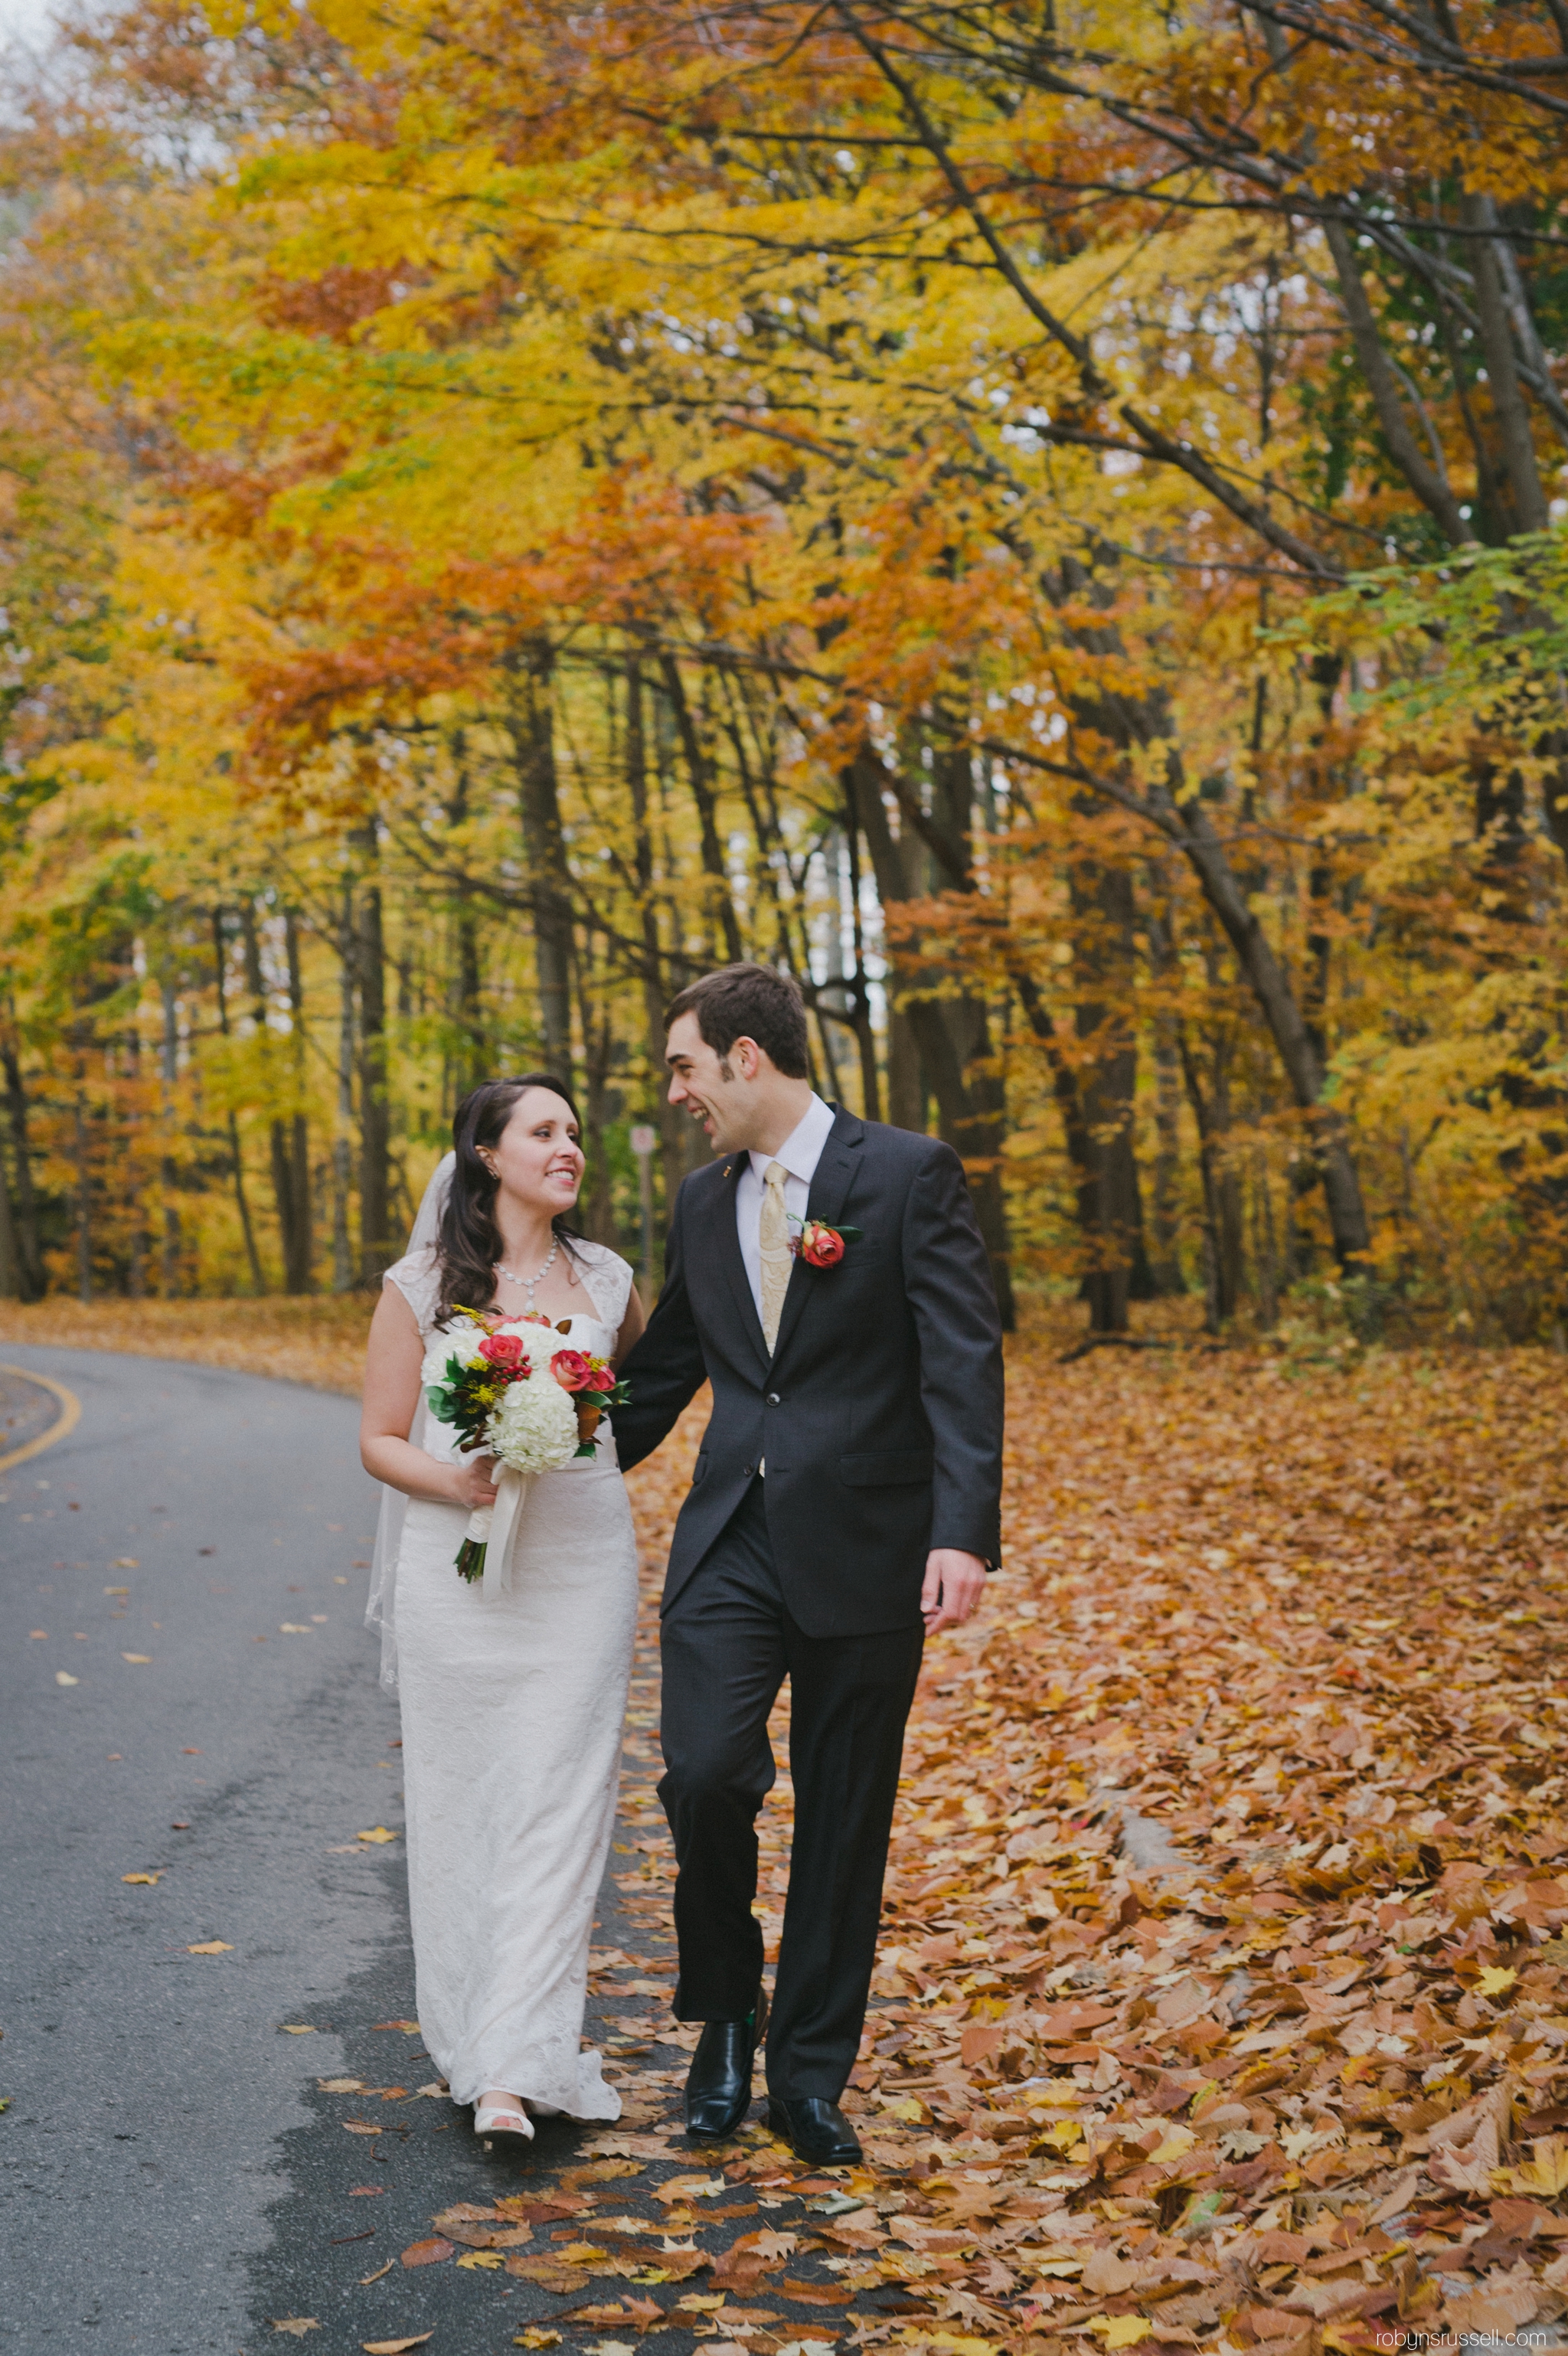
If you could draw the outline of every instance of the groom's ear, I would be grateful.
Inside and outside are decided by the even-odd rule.
[[[737,1076],[748,1081],[756,1080],[767,1066],[770,1060],[755,1040],[742,1033],[731,1044],[722,1061],[729,1065]]]

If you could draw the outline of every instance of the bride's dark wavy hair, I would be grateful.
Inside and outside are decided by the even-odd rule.
[[[503,1247],[494,1211],[499,1183],[482,1160],[481,1148],[496,1148],[520,1097],[532,1088],[547,1089],[565,1102],[581,1132],[581,1119],[569,1086],[551,1074],[536,1072],[479,1083],[462,1101],[453,1119],[454,1173],[440,1225],[437,1251],[440,1278],[440,1319],[445,1319],[455,1306],[487,1309],[494,1292],[494,1270]],[[554,1215],[551,1229],[569,1251],[581,1234],[565,1213]]]

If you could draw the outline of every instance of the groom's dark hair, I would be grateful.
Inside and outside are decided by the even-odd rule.
[[[695,1013],[701,1037],[723,1061],[739,1038],[749,1037],[764,1051],[782,1076],[799,1078],[810,1076],[805,1011],[799,986],[792,976],[773,967],[741,961],[710,972],[681,991],[671,1002],[665,1016],[666,1032],[682,1013]]]

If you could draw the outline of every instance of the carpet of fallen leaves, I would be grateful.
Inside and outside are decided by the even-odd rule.
[[[1567,1368],[1548,1353],[1382,1355],[1295,1376],[1264,1355],[1103,1352],[1068,1366],[1039,1339],[1011,1355],[1007,1560],[979,1622],[932,1645],[910,1730],[874,2008],[851,2095],[871,2163],[810,2228],[850,2307],[879,2291],[880,2312],[835,2318],[857,2340],[976,2356],[997,2345],[1044,2356],[1101,2347],[1361,2351],[1487,2334],[1553,2343],[1568,2300],[1568,1878],[1560,1718],[1568,1708],[1562,1633],[1568,1582]],[[688,1461],[678,1439],[633,1478],[649,1570],[656,1572]],[[764,1842],[764,1916],[776,1936],[787,1865],[788,1777],[781,1776]],[[670,1862],[650,1786],[630,1799],[648,1827],[642,1874],[663,1886]],[[795,2258],[731,2258],[725,2279],[742,2302]],[[715,2337],[765,2338],[720,2308]]]
[[[363,1293],[334,1297],[140,1300],[110,1297],[86,1303],[59,1294],[34,1304],[0,1300],[0,1343],[108,1350],[219,1365],[358,1396],[362,1385],[366,1340],[375,1300]]]
[[[713,2356],[821,2356],[864,2346],[955,2356],[1092,2356],[1094,2350],[1336,2351],[1561,2342],[1568,2299],[1568,1779],[1561,1770],[1568,1564],[1567,1365],[1547,1352],[1339,1353],[1337,1364],[1183,1346],[1058,1362],[1061,1337],[1040,1333],[1011,1347],[1006,1559],[978,1621],[931,1646],[910,1729],[872,2015],[850,2093],[868,2166],[815,2178],[754,2122],[731,2147],[687,2146],[677,2102],[694,2032],[668,2021],[670,1847],[656,1798],[656,1595],[703,1409],[632,1480],[645,1588],[613,1905],[594,1959],[592,2018],[626,2106],[617,2128],[533,2151],[517,2193],[447,2206],[400,2260],[509,2278],[568,2303],[515,2338],[536,2350],[586,2330],[592,2356],[627,2356],[646,2332],[690,2334]],[[361,1303],[53,1303],[0,1311],[0,1337],[152,1350],[357,1388]],[[773,1953],[788,1876],[789,1780],[784,1772],[764,1815],[761,1912]]]

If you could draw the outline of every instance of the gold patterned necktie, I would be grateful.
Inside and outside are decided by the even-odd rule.
[[[784,1187],[787,1173],[784,1164],[776,1160],[770,1163],[765,1173],[759,1229],[763,1327],[770,1356],[774,1349],[791,1269],[791,1260]]]

